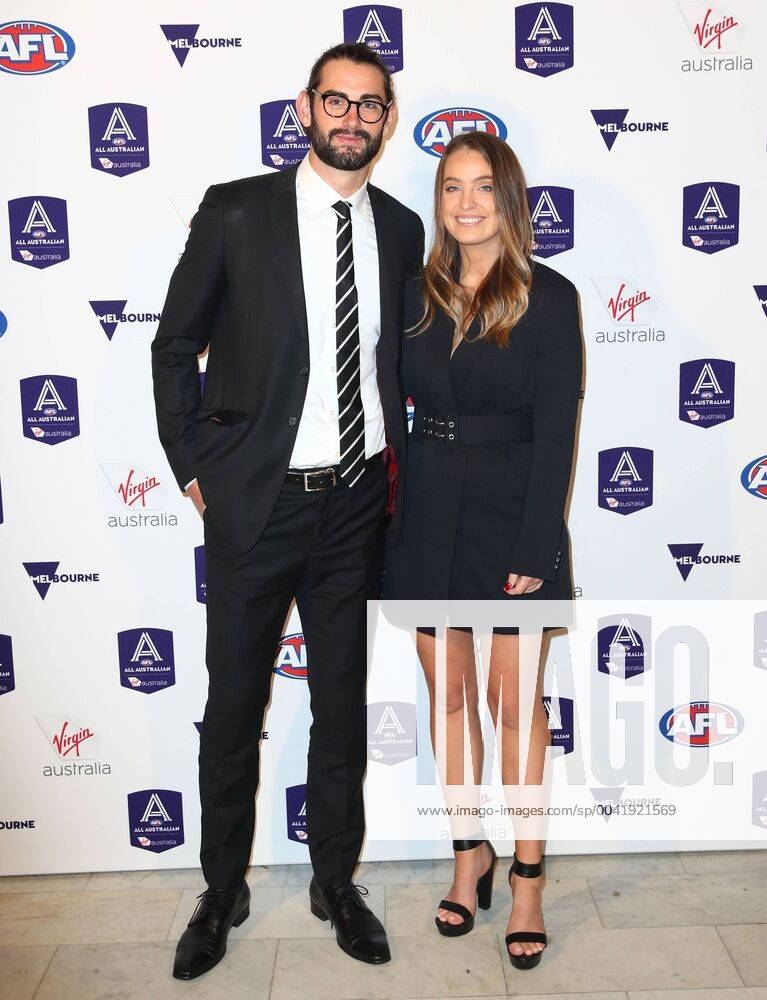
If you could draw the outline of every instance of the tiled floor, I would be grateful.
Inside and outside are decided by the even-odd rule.
[[[510,904],[506,864],[499,862],[492,910],[479,912],[474,932],[458,939],[440,938],[433,925],[434,908],[451,880],[452,861],[363,863],[354,878],[369,888],[368,902],[386,924],[394,960],[383,967],[369,967],[340,952],[328,924],[313,918],[308,907],[309,866],[250,869],[252,896],[250,919],[230,933],[228,954],[214,970],[191,984],[173,980],[170,973],[175,945],[204,886],[199,870],[0,878],[0,1000],[149,1000],[179,997],[231,1000],[353,1000],[357,998],[536,997],[551,1000],[767,1000],[767,851],[547,857],[544,905],[549,944],[536,970],[516,971],[504,956],[503,936]]]

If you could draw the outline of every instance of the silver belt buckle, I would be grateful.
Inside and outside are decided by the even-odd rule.
[[[337,478],[334,467],[327,467],[327,468],[304,473],[304,489],[308,492],[317,492],[322,491],[325,487],[321,486],[315,487],[310,486],[310,476],[319,476],[326,472],[332,472],[332,481],[331,485],[336,485]]]

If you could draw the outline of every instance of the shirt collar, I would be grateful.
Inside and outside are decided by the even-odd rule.
[[[303,201],[303,206],[310,215],[315,215],[333,206],[338,200],[348,201],[357,212],[361,212],[367,196],[367,178],[363,183],[353,194],[343,197],[322,178],[312,167],[307,153],[299,165],[296,175],[297,189]]]

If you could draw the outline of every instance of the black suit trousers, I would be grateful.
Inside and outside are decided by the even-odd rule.
[[[204,519],[207,583],[207,643],[208,695],[201,729],[199,768],[201,807],[201,862],[207,885],[231,888],[240,884],[248,865],[255,826],[255,798],[259,777],[259,744],[278,642],[292,600],[295,596],[307,647],[311,721],[307,767],[307,823],[310,857],[320,886],[335,879],[350,880],[365,836],[362,785],[366,763],[366,713],[365,709],[367,600],[378,596],[387,488],[386,467],[382,456],[369,460],[365,472],[352,489],[342,483],[323,491],[307,492],[297,486],[283,485],[265,529],[253,547],[243,553],[236,552],[216,525],[215,506],[206,508]]]

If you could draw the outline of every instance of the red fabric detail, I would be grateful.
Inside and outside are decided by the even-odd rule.
[[[395,500],[398,477],[398,464],[395,450],[392,445],[387,445],[384,454],[384,459],[387,465],[387,475],[389,491],[386,509],[386,514],[392,514],[395,506]]]

